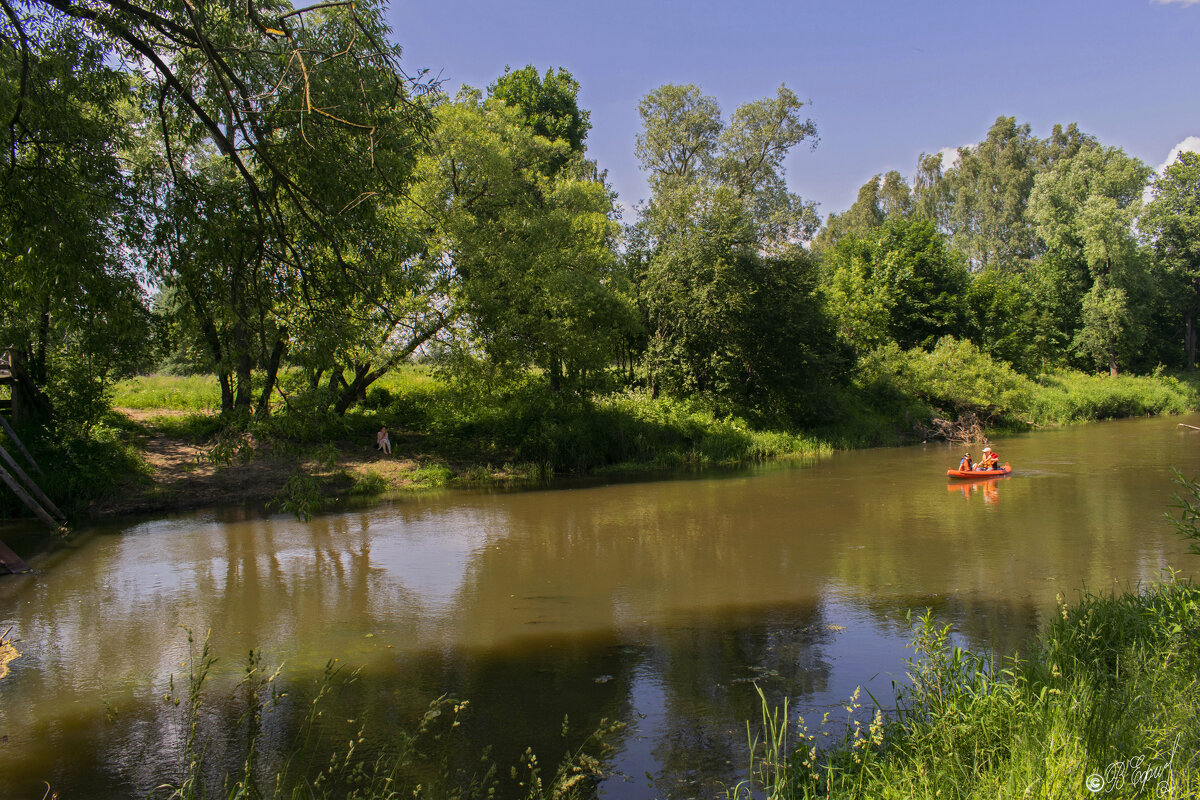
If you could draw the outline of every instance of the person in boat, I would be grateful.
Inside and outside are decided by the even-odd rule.
[[[970,457],[969,452],[963,456],[958,467],[959,471],[973,471],[974,466]]]
[[[999,460],[997,455],[992,451],[990,447],[984,447],[981,460],[977,466],[977,470],[994,470],[999,468]]]

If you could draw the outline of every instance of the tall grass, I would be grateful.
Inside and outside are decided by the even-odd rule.
[[[1076,372],[1063,372],[1042,377],[1031,401],[1031,415],[1041,424],[1064,424],[1103,419],[1139,416],[1188,413],[1200,407],[1200,394],[1194,381],[1185,381],[1173,376],[1122,376],[1092,375]]]
[[[602,761],[613,749],[608,740],[624,726],[602,720],[597,730],[576,743],[548,770],[529,748],[505,773],[483,752],[476,758],[464,757],[463,724],[469,725],[470,702],[438,697],[409,727],[370,730],[362,723],[347,736],[329,733],[324,717],[338,717],[337,693],[358,677],[329,661],[293,735],[280,752],[266,752],[266,747],[279,745],[265,735],[267,717],[279,711],[287,694],[280,686],[281,669],[265,668],[260,653],[251,650],[235,693],[243,713],[234,729],[208,731],[203,722],[207,713],[210,677],[217,662],[206,639],[198,647],[189,631],[188,640],[192,654],[183,686],[176,688],[173,677],[165,700],[179,708],[183,745],[178,773],[162,783],[149,795],[158,800],[246,800],[397,800],[401,798],[455,798],[459,800],[503,796],[528,800],[565,800],[594,796],[597,781],[602,775]],[[226,772],[210,762],[210,752],[229,753],[231,747],[239,766]],[[566,740],[572,733],[564,720],[562,735]]]
[[[119,382],[113,388],[112,403],[116,408],[145,409],[162,409],[182,411],[205,411],[220,410],[221,397],[219,384],[213,375],[172,376],[168,375],[149,375],[133,377]]]
[[[854,798],[944,798],[1193,797],[1200,787],[1200,587],[1173,574],[1158,586],[1119,595],[1086,594],[1073,605],[1063,604],[1026,659],[1002,662],[952,646],[948,627],[938,627],[928,613],[917,622],[907,684],[899,689],[896,708],[886,715],[877,707],[868,725],[854,716],[856,697],[847,708],[851,718],[838,745],[820,753],[814,738],[800,727],[798,746],[779,736],[779,718],[771,717],[757,746],[749,780],[729,791],[729,797],[805,798],[823,796]]]

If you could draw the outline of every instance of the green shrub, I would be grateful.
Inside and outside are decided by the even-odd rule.
[[[952,646],[948,626],[937,627],[928,612],[916,625],[907,683],[898,690],[896,711],[888,715],[878,706],[865,725],[856,692],[848,704],[843,739],[822,752],[801,721],[801,739],[783,748],[770,720],[777,715],[764,704],[763,734],[750,736],[755,749],[748,780],[727,793],[731,797],[795,798],[825,796],[848,798],[1051,798],[1091,796],[1084,783],[1092,775],[1100,776],[1102,796],[1191,798],[1200,787],[1200,768],[1192,754],[1200,751],[1200,686],[1194,678],[1200,668],[1200,587],[1171,575],[1159,586],[1119,595],[1086,595],[1073,605],[1064,605],[1037,640],[1027,660],[1001,661]]]
[[[931,352],[919,348],[903,351],[892,342],[866,355],[861,365],[863,383],[879,395],[890,391],[917,398],[956,418],[968,412],[985,421],[1021,420],[1028,418],[1035,386],[1005,362],[994,359],[971,342],[947,336],[940,339]]]

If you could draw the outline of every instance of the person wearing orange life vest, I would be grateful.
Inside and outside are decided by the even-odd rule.
[[[958,467],[959,471],[972,471],[974,468],[969,453],[968,453],[963,456]]]
[[[997,455],[992,451],[990,447],[985,447],[980,461],[975,468],[981,470],[994,470],[999,468],[999,460]]]

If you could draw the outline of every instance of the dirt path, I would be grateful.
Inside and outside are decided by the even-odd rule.
[[[118,495],[92,504],[88,511],[95,517],[159,512],[221,506],[265,503],[280,494],[288,480],[302,468],[325,479],[327,491],[333,495],[341,494],[372,473],[382,480],[384,490],[429,487],[431,482],[429,467],[437,465],[440,480],[470,472],[475,479],[503,483],[524,478],[508,470],[483,467],[467,462],[459,463],[422,452],[427,443],[421,435],[392,432],[393,456],[382,455],[370,441],[336,443],[336,463],[332,469],[323,468],[295,454],[275,453],[269,444],[246,440],[248,460],[237,459],[225,464],[214,463],[210,456],[211,445],[173,435],[155,423],[167,418],[189,416],[195,412],[115,408],[148,431],[140,443],[150,474]]]

